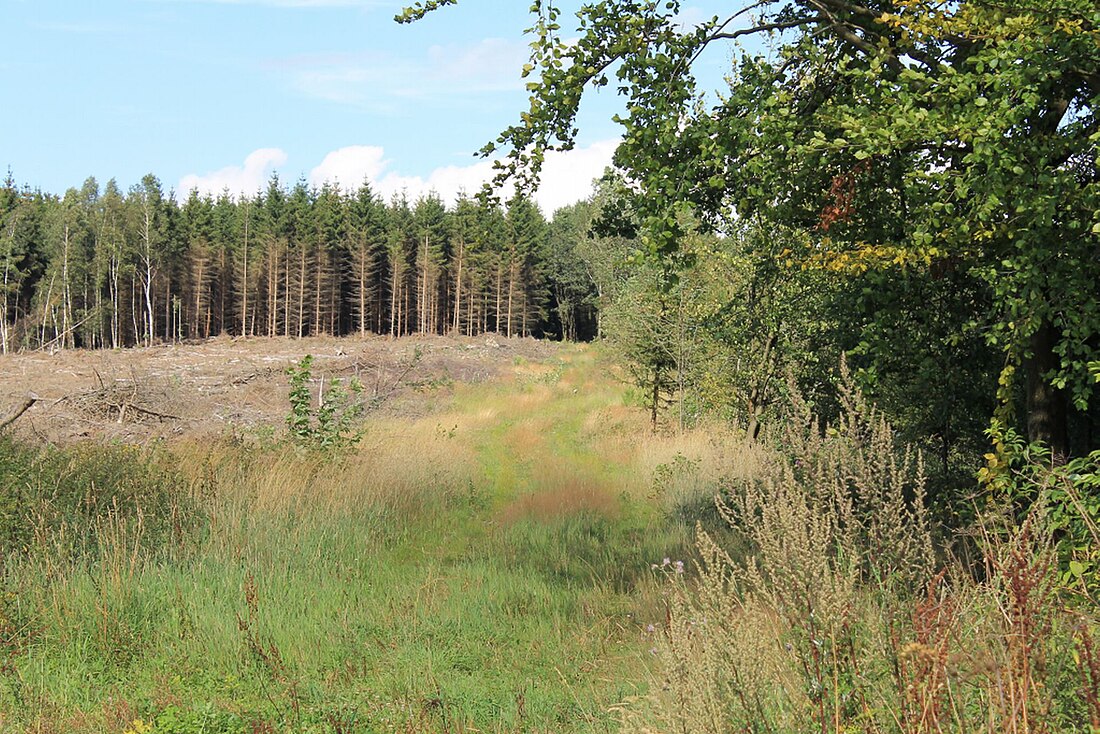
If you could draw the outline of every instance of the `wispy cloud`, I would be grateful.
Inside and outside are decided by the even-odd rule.
[[[251,5],[290,8],[325,8],[362,7],[366,8],[381,7],[400,8],[402,3],[389,0],[145,0],[149,2],[198,3],[211,4],[242,5]]]
[[[330,152],[310,172],[307,178],[311,185],[319,187],[325,183],[336,184],[347,190],[354,190],[365,180],[369,181],[375,192],[387,200],[402,192],[413,200],[432,191],[452,205],[461,193],[474,194],[493,177],[493,161],[479,160],[465,166],[445,166],[434,169],[426,176],[408,175],[392,168],[382,147],[359,145],[341,148]],[[600,176],[611,161],[618,140],[606,140],[568,152],[547,154],[541,185],[533,197],[548,216],[561,207],[585,198],[592,193],[592,181]],[[233,194],[250,194],[263,188],[272,172],[287,161],[287,154],[278,148],[259,149],[249,155],[241,166],[231,166],[206,174],[191,174],[181,179],[177,190],[184,194],[194,188],[205,194],[217,195],[227,189]]]
[[[527,58],[528,50],[524,43],[488,37],[472,45],[435,45],[417,58],[401,57],[390,53],[368,52],[353,54],[323,54],[298,56],[271,61],[266,65],[269,70],[285,76],[291,86],[307,96],[329,101],[365,107],[378,111],[393,112],[410,100],[451,99],[463,95],[523,90],[520,69]]]
[[[40,22],[30,24],[33,28],[50,32],[88,35],[115,34],[130,32],[131,28],[121,23],[116,23],[101,21],[87,21],[83,22]]]

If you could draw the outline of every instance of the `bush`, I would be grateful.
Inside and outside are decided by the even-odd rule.
[[[1049,450],[1042,446],[1028,443],[1014,430],[995,422],[988,432],[995,448],[985,456],[987,462],[978,475],[991,502],[1008,509],[1018,523],[1032,513],[1040,513],[1051,531],[1057,555],[1062,584],[1083,601],[1095,607],[1100,605],[1100,450],[1062,464],[1053,460]]]
[[[335,450],[352,447],[362,439],[362,432],[355,429],[355,425],[363,413],[363,406],[359,399],[363,386],[354,378],[345,385],[338,379],[333,379],[326,391],[322,382],[318,392],[317,407],[314,406],[309,384],[312,380],[312,355],[306,355],[299,364],[290,366],[286,371],[290,384],[289,400],[290,408],[286,420],[291,436],[307,448],[319,450]]]

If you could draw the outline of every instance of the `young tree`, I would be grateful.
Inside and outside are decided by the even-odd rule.
[[[403,192],[394,196],[387,211],[386,255],[389,278],[388,287],[390,296],[389,311],[389,334],[396,337],[407,333],[409,302],[408,276],[412,269],[410,262],[415,256],[417,242],[413,217],[407,198]]]
[[[249,334],[249,291],[255,279],[254,254],[255,248],[248,238],[252,235],[253,201],[243,196],[239,202],[234,202],[228,189],[223,189],[214,202],[213,219],[214,256],[218,275],[214,284],[214,308],[211,330],[213,334],[228,333]],[[240,301],[239,308],[234,301]]]
[[[69,189],[63,198],[54,202],[48,209],[45,250],[46,268],[38,287],[39,341],[40,346],[53,345],[63,348],[76,346],[76,331],[83,323],[83,284],[86,274],[85,256],[89,249],[90,232],[80,191]]]
[[[345,244],[350,272],[350,281],[348,291],[353,327],[361,336],[372,330],[382,331],[382,305],[379,299],[382,289],[378,279],[385,240],[386,210],[384,203],[373,193],[368,180],[364,180],[348,203],[348,225]]]
[[[518,331],[521,336],[529,336],[531,324],[542,317],[546,299],[545,274],[541,266],[544,259],[547,235],[547,224],[537,205],[527,196],[517,195],[508,202],[506,213],[507,233],[507,296],[505,318],[505,333],[509,336]]]
[[[273,174],[263,195],[258,204],[258,231],[265,262],[264,274],[265,304],[268,337],[289,333],[289,269],[286,259],[288,255],[288,215],[286,195],[279,181],[277,174]]]
[[[141,283],[143,306],[141,314],[142,331],[140,337],[148,347],[156,337],[156,320],[154,308],[155,295],[154,290],[156,278],[164,261],[164,250],[167,239],[167,203],[164,198],[159,180],[151,174],[146,174],[140,183],[132,188],[128,200],[132,230],[136,232],[138,264],[138,273]],[[136,311],[134,315],[138,321]]]
[[[591,231],[596,212],[593,204],[588,200],[557,210],[549,225],[547,243],[546,264],[553,304],[552,311],[557,321],[557,333],[562,340],[572,341],[595,336],[595,315],[597,307],[598,291],[591,272],[580,253],[586,240],[593,235]]]
[[[326,183],[315,193],[312,217],[313,259],[313,270],[312,287],[314,296],[313,313],[310,334],[336,334],[341,304],[340,289],[341,275],[340,246],[346,238],[347,214],[343,195],[336,186]]]
[[[109,333],[109,343],[112,348],[119,348],[127,343],[122,319],[124,283],[130,278],[135,258],[126,230],[126,202],[115,180],[111,179],[104,188],[97,212],[95,266],[97,291],[107,290],[107,301],[104,305],[104,318],[107,322],[106,329]]]
[[[182,228],[186,243],[187,259],[189,263],[188,281],[189,295],[185,309],[188,335],[194,338],[206,338],[210,336],[212,287],[217,277],[214,262],[214,204],[208,196],[200,196],[197,190],[193,189],[184,203],[181,212]]]
[[[433,192],[417,200],[413,213],[413,219],[417,241],[415,259],[417,279],[416,288],[417,333],[437,333],[441,324],[440,304],[446,305],[445,292],[446,284],[445,273],[448,239],[448,219],[446,210],[438,194]]]

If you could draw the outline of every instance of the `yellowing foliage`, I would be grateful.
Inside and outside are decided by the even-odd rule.
[[[835,250],[828,249],[832,242],[824,241],[821,249],[799,259],[791,250],[785,250],[782,254],[784,265],[789,268],[797,268],[804,271],[815,270],[852,275],[858,275],[869,271],[895,267],[928,267],[936,260],[945,257],[946,253],[943,249],[934,247],[922,248],[904,247],[893,245],[870,244],[860,243],[855,249]]]

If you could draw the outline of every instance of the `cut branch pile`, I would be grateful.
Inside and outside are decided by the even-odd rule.
[[[173,411],[171,407],[179,402],[174,390],[162,385],[157,385],[133,375],[128,379],[105,379],[96,371],[98,386],[92,389],[68,395],[60,399],[57,403],[64,403],[90,418],[119,423],[140,423],[185,420]]]

